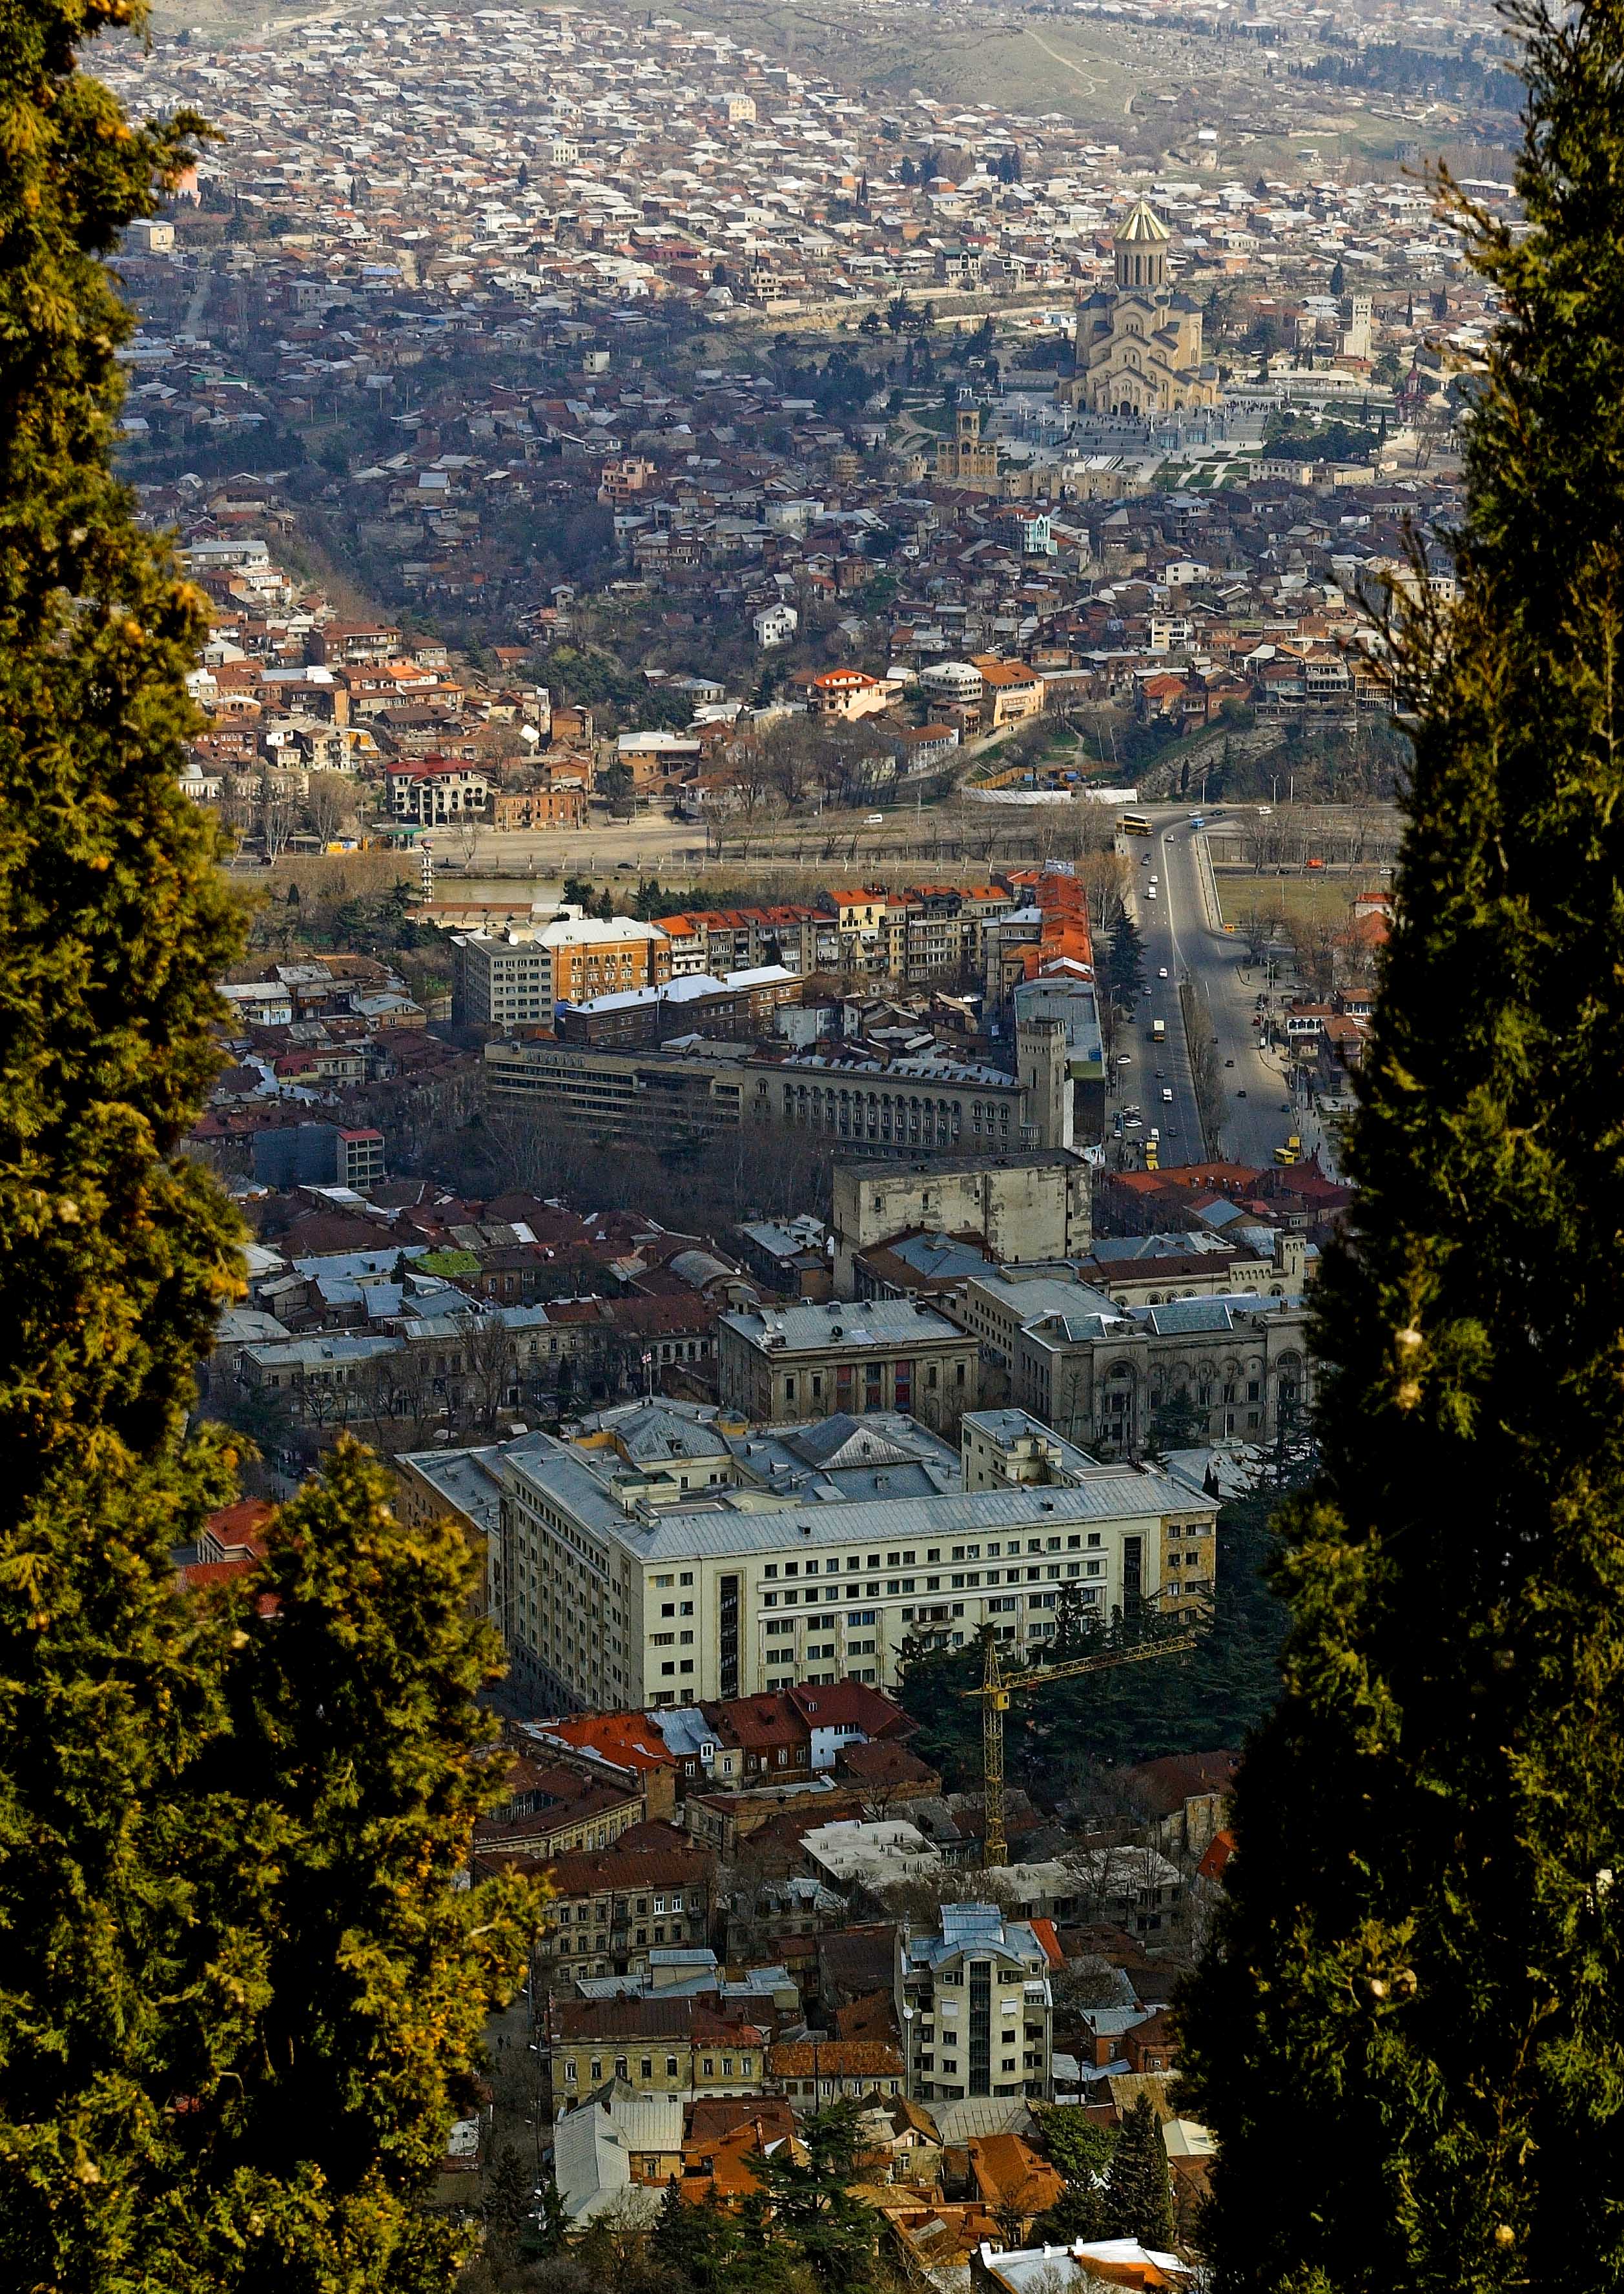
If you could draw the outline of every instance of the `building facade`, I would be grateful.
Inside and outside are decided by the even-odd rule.
[[[502,1040],[485,1045],[486,1092],[494,1103],[544,1105],[554,1119],[581,1124],[602,1137],[699,1136],[755,1126],[796,1131],[877,1158],[1068,1147],[1072,1144],[1072,1096],[1064,1027],[1041,1021],[1017,1031],[1020,1073],[937,1059],[830,1059],[816,1053],[741,1057],[723,1046],[685,1049],[680,1053],[576,1049],[550,1042]]]
[[[934,1928],[903,1922],[897,1932],[893,1996],[898,2021],[905,2035],[906,2074],[910,2098],[927,2102],[960,2102],[980,2097],[1045,2101],[1051,2097],[1052,2004],[1050,1952],[1029,1922],[1007,1918],[995,1904],[962,1903],[943,1907]]]
[[[842,1157],[834,1164],[832,1229],[835,1245],[835,1284],[842,1297],[853,1295],[855,1258],[863,1251],[911,1230],[930,1230],[950,1235],[976,1234],[983,1240],[992,1257],[1001,1261],[1070,1259],[1086,1252],[1091,1241],[1089,1168],[1082,1156],[1066,1148],[1017,1154],[948,1155],[891,1168]]]
[[[758,2026],[728,2020],[702,2000],[686,1997],[663,1997],[657,1993],[645,1997],[555,2002],[550,2011],[550,2054],[553,2096],[559,2106],[614,2078],[627,2082],[639,2095],[670,2095],[693,2098],[754,2094],[761,2090],[768,2037]]]
[[[1084,1285],[1027,1284],[988,1276],[970,1278],[953,1310],[983,1342],[983,1389],[999,1382],[987,1373],[1003,1367],[1009,1401],[1073,1440],[1117,1456],[1139,1455],[1151,1442],[1158,1412],[1171,1406],[1204,1428],[1205,1438],[1267,1445],[1304,1424],[1314,1400],[1314,1371],[1308,1343],[1308,1308],[1302,1296],[1271,1297],[1256,1291],[1176,1300],[1163,1306],[1119,1309]]]
[[[908,1299],[885,1299],[853,1304],[788,1304],[723,1314],[718,1326],[718,1374],[721,1402],[757,1424],[794,1424],[815,1416],[895,1411],[942,1429],[976,1400],[977,1343],[954,1323]]]
[[[973,1646],[983,1623],[1011,1646],[1034,1649],[1054,1635],[1064,1601],[1101,1618],[1186,1579],[1209,1578],[1217,1502],[1152,1466],[1098,1465],[1017,1410],[966,1415],[956,1451],[914,1420],[885,1412],[759,1429],[722,1412],[658,1402],[628,1413],[606,1435],[578,1442],[533,1433],[502,1447],[492,1606],[509,1657],[513,1691],[545,1709],[681,1706],[849,1676],[883,1686],[897,1681],[905,1641],[945,1647]]]
[[[663,983],[669,976],[669,952],[664,935],[654,925],[624,917],[604,922],[567,915],[547,923],[453,935],[453,1017],[460,1024],[495,1029],[527,1026],[551,1027],[555,1005],[634,991]]]

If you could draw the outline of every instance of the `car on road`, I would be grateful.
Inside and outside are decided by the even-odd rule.
[[[1154,880],[1147,885],[1146,896],[1150,899],[1155,899],[1158,896],[1157,885]]]
[[[1237,1099],[1246,1099],[1248,1095],[1246,1089],[1241,1086],[1236,1092],[1236,1095]]]
[[[1116,1063],[1120,1067],[1124,1067],[1132,1063],[1132,1054],[1126,1053],[1118,1055]]]
[[[1281,1102],[1279,1108],[1279,1112],[1285,1112],[1289,1114],[1292,1110],[1291,1102]]]
[[[1233,1069],[1236,1063],[1233,1057],[1227,1057],[1225,1061],[1225,1065],[1227,1069]]]
[[[1167,980],[1169,976],[1168,967],[1163,966],[1159,968],[1158,976],[1159,980]]]
[[[885,816],[882,811],[866,815],[865,825],[871,826],[883,825]]]
[[[1171,1087],[1164,1086],[1162,1092],[1162,1099],[1164,1103],[1171,1103],[1174,1095]]]

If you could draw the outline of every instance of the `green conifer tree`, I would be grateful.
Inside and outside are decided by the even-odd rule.
[[[790,2247],[827,2294],[861,2294],[874,2283],[877,2220],[871,2209],[852,2193],[856,2178],[861,2106],[848,2098],[808,2115],[800,2124],[798,2155],[788,2144],[750,2161],[768,2201],[773,2241]]]
[[[502,2143],[487,2167],[482,2204],[486,2253],[498,2277],[511,2274],[520,2258],[533,2209],[529,2178],[518,2152],[510,2143]]]
[[[233,1460],[218,1438],[185,1439],[193,1368],[241,1275],[238,1225],[222,1191],[182,1150],[216,1066],[215,979],[240,944],[208,827],[176,787],[192,716],[184,687],[206,622],[164,543],[141,531],[109,460],[121,389],[116,354],[132,323],[101,260],[189,163],[200,124],[185,115],[136,131],[75,61],[79,40],[141,20],[130,0],[24,0],[0,13],[0,2284],[63,2290],[408,2289],[446,2285],[449,2241],[420,2207],[486,1999],[510,1979],[514,1934],[505,1905],[456,1890],[481,1789],[475,1691],[487,1646],[465,1617],[469,1569],[448,1533],[385,1526],[382,1483],[355,1462],[283,1522],[260,1596],[200,1610],[178,1590],[169,1552],[233,1493]]]
[[[1112,2238],[1135,2238],[1146,2248],[1164,2251],[1170,2244],[1172,2232],[1169,2172],[1160,2119],[1147,2096],[1140,2094],[1122,2115],[1111,2156],[1102,2210]]]
[[[1186,2008],[1185,2103],[1220,2138],[1211,2233],[1222,2287],[1472,2294],[1532,2286],[1557,2294],[1624,2280],[1624,1425],[1618,1403],[1623,1265],[1624,756],[1618,716],[1624,656],[1624,11],[1610,1],[1552,16],[1520,8],[1529,103],[1517,178],[1529,231],[1467,219],[1473,260],[1502,297],[1502,321],[1468,427],[1466,516],[1457,554],[1459,602],[1405,616],[1406,681],[1417,712],[1399,903],[1351,1161],[1361,1192],[1354,1235],[1326,1268],[1319,1302],[1324,1462],[1318,1485],[1288,1509],[1279,1582],[1293,1607],[1282,1703],[1248,1755],[1235,1802],[1237,1844],[1219,1949]]]
[[[234,923],[208,862],[209,834],[175,786],[191,714],[183,683],[202,635],[201,600],[177,581],[163,548],[138,530],[108,461],[119,389],[116,354],[131,324],[100,259],[189,160],[195,120],[131,131],[108,92],[75,72],[75,40],[133,18],[123,0],[44,1],[0,14],[0,100],[8,126],[0,182],[0,2282],[70,2284],[89,2255],[118,2252],[140,2230],[127,2161],[164,2135],[147,2081],[161,2054],[175,1924],[186,1909],[176,1814],[155,1786],[213,1725],[212,1697],[166,1555],[230,1489],[218,1453],[177,1444],[192,1369],[236,1275],[236,1228],[223,1195],[179,1148],[214,1070],[212,979],[238,946]]]
[[[392,1512],[387,1470],[347,1440],[270,1529],[266,1560],[241,1606],[223,1682],[228,1727],[180,1784],[213,1818],[216,1857],[196,1856],[199,1970],[233,1969],[255,2005],[251,2025],[228,2051],[204,2023],[197,2060],[175,2062],[193,2104],[180,2125],[188,2225],[224,2215],[254,2221],[292,2288],[339,2286],[362,2263],[379,2285],[449,2286],[461,2241],[450,2217],[423,2206],[453,2114],[477,2107],[472,2075],[487,2008],[511,1990],[522,1955],[523,1882],[463,1886],[475,1817],[494,1794],[488,1724],[475,1698],[496,1674],[494,1639],[468,1618],[478,1567],[453,1525],[407,1525]],[[518,2189],[528,2219],[528,2182],[510,2169],[502,2190]]]

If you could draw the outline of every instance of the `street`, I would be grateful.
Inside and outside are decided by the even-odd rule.
[[[1197,848],[1201,839],[1186,808],[1148,808],[1155,831],[1135,860],[1137,907],[1149,992],[1141,997],[1143,1016],[1130,1068],[1122,1070],[1122,1099],[1139,1102],[1147,1130],[1155,1123],[1163,1130],[1163,1165],[1200,1158],[1203,1148],[1178,985],[1186,972],[1204,988],[1217,1044],[1224,1109],[1220,1139],[1212,1143],[1215,1154],[1253,1166],[1269,1165],[1276,1149],[1302,1127],[1296,1113],[1284,1105],[1289,1097],[1277,1052],[1261,1052],[1253,1021],[1255,998],[1265,984],[1236,938],[1212,927],[1201,887]],[[1159,1051],[1144,1039],[1154,1018],[1165,1021],[1168,1041]],[[1157,898],[1147,898],[1148,881],[1157,878]],[[1171,1107],[1159,1099],[1163,1087],[1174,1092]]]

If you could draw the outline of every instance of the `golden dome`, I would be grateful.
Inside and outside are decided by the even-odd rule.
[[[1171,235],[1147,201],[1140,199],[1114,234],[1114,246],[1168,243]]]

